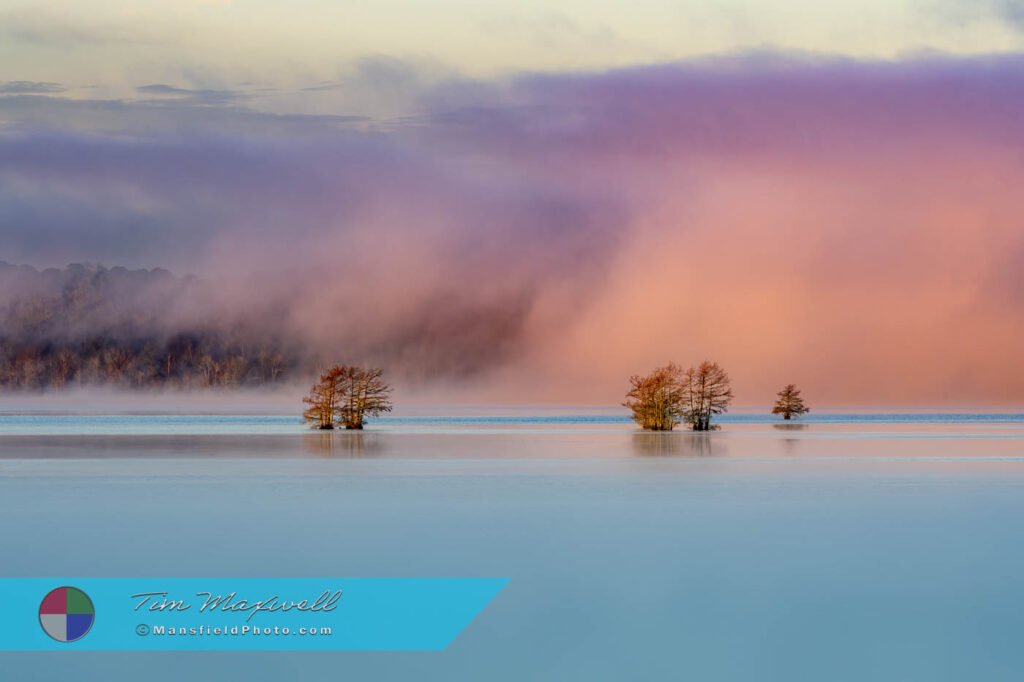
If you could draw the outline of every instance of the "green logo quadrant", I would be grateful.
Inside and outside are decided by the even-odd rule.
[[[95,619],[95,611],[89,596],[77,588],[65,586],[54,589],[45,596],[40,605],[39,612],[40,623],[44,631],[53,639],[62,642],[73,642],[85,636],[91,628]]]

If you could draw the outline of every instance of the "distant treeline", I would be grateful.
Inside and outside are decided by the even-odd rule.
[[[23,389],[60,388],[72,385],[113,385],[139,388],[158,385],[175,385],[183,387],[231,387],[266,384],[280,381],[296,368],[296,362],[277,349],[260,346],[233,346],[214,336],[180,334],[167,341],[152,338],[114,339],[95,336],[76,340],[21,342],[5,338],[0,341],[0,387]]]
[[[208,387],[230,387],[271,384],[311,373],[316,363],[287,348],[289,344],[239,320],[226,319],[222,312],[204,306],[203,283],[192,277],[178,278],[163,270],[133,270],[74,264],[63,269],[39,270],[0,262],[0,387],[11,389],[37,389],[92,385],[111,385],[140,388],[153,386]]]

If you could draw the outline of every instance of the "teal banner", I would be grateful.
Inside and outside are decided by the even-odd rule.
[[[508,582],[502,578],[0,578],[0,650],[86,650],[90,651],[167,650],[335,650],[424,651],[445,649]]]

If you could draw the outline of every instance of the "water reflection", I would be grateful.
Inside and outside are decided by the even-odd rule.
[[[778,424],[773,424],[773,428],[778,430],[787,431],[799,431],[807,429],[809,425],[804,423],[780,423]]]
[[[780,448],[783,454],[788,456],[797,454],[802,441],[796,437],[783,437],[779,439]],[[807,429],[809,425],[802,423],[783,423],[779,424],[774,424],[773,428],[783,434],[788,433],[795,435],[802,431]]]
[[[693,457],[716,456],[727,454],[727,448],[721,438],[717,439],[713,433],[696,433],[687,431],[657,432],[644,431],[634,433],[631,442],[634,454],[647,457]]]
[[[376,456],[382,453],[384,449],[380,439],[380,434],[357,431],[337,431],[333,432],[318,432],[307,434],[303,437],[303,450],[320,457],[341,457],[356,458]]]

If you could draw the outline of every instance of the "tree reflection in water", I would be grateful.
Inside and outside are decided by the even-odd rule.
[[[350,430],[322,431],[303,435],[303,449],[316,456],[325,457],[343,457],[352,458],[373,457],[382,453],[384,449],[379,439],[379,434]]]
[[[713,433],[706,432],[700,433],[684,431],[674,431],[660,432],[642,431],[633,434],[632,444],[635,455],[649,457],[693,457],[716,456],[727,454],[727,449],[724,442]]]
[[[785,437],[780,439],[782,449],[786,455],[793,455],[797,454],[798,447],[801,441],[797,438],[791,437]],[[807,429],[809,425],[801,423],[782,423],[773,425],[774,429],[781,432],[799,432]]]

